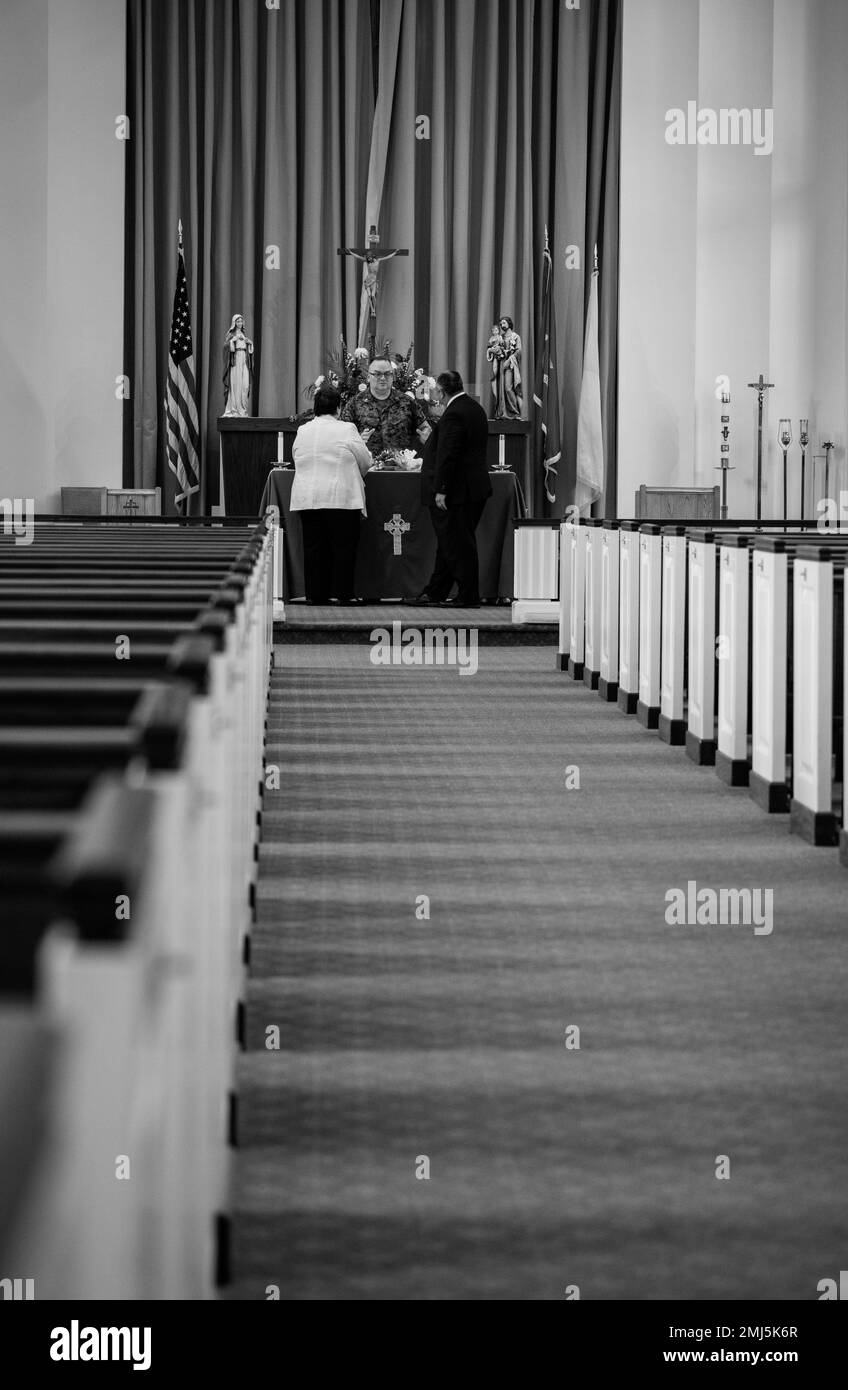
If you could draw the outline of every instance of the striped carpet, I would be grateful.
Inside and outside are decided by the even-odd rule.
[[[247,1048],[239,1062],[239,1139],[234,1176],[233,1298],[262,1299],[273,1285],[284,1299],[560,1299],[576,1285],[582,1299],[816,1299],[819,1279],[837,1276],[848,1256],[846,875],[833,851],[808,847],[755,805],[555,669],[551,649],[481,648],[478,674],[371,666],[366,645],[282,647],[273,686],[267,759],[280,767],[281,791],[266,793],[258,900],[247,1001]],[[750,926],[668,926],[664,893],[693,879],[702,887],[766,887],[774,891],[774,931],[758,937]],[[579,767],[580,788],[567,789],[566,767]],[[421,894],[429,897],[429,921],[415,917]],[[716,1178],[722,1155],[729,1159],[729,1179]],[[579,1048],[565,1046],[572,1026],[579,1027]]]

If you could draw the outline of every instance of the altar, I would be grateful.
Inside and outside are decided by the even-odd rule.
[[[420,473],[395,470],[374,470],[365,476],[367,517],[362,519],[355,570],[355,596],[369,602],[385,599],[413,600],[424,589],[432,571],[436,547],[429,511],[420,503]],[[494,493],[487,501],[477,532],[480,573],[480,592],[482,600],[510,600],[513,595],[513,519],[523,517],[524,506],[517,478],[505,468],[490,473]],[[268,475],[258,508],[263,514],[268,505],[279,508],[283,543],[282,598],[293,599],[304,597],[304,579],[302,534],[298,513],[289,511],[294,472],[293,468],[275,467]]]
[[[291,417],[220,417],[217,422],[220,444],[220,473],[218,501],[229,516],[255,516],[259,514],[260,501],[269,471],[276,462],[292,462],[292,447],[298,424]],[[489,426],[488,461],[490,468],[503,463],[522,481],[526,476],[527,444],[530,426],[527,420],[490,419]]]

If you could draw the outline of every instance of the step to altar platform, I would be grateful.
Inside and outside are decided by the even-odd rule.
[[[476,629],[479,644],[495,646],[551,646],[557,643],[558,628],[556,623],[514,624],[511,604],[486,603],[476,608],[443,607],[390,602],[350,605],[310,605],[298,600],[284,603],[274,602],[274,638],[276,643],[368,643],[375,628],[386,627],[391,635],[392,623],[400,623],[403,628],[455,628]]]

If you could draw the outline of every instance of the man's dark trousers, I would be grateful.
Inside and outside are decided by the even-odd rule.
[[[487,499],[483,498],[441,508],[432,503],[429,508],[437,543],[437,553],[433,572],[427,586],[427,592],[434,601],[443,601],[448,597],[455,579],[458,585],[457,604],[477,605],[480,601],[478,552],[475,533]]]

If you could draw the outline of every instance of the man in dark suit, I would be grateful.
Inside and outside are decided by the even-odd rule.
[[[433,573],[419,602],[445,603],[455,580],[458,586],[456,606],[478,606],[480,602],[478,557],[475,532],[492,487],[487,464],[488,420],[484,408],[466,394],[461,376],[456,371],[444,371],[437,379],[437,388],[445,407],[424,447],[421,474],[421,500],[429,509],[437,541],[437,553]]]

